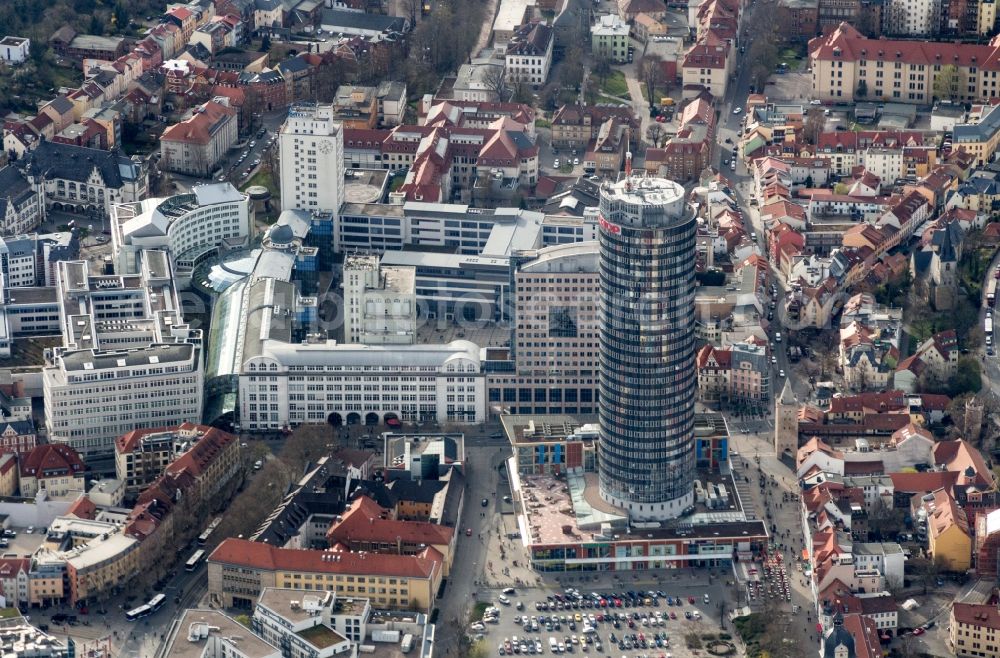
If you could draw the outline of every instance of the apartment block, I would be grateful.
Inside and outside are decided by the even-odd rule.
[[[604,57],[616,63],[627,63],[628,50],[630,43],[629,33],[630,29],[628,24],[623,21],[616,14],[600,15],[597,21],[591,28],[591,42],[592,52],[596,55]]]
[[[327,658],[352,651],[352,646],[364,639],[364,628],[371,611],[368,599],[339,599],[333,591],[322,591],[305,595],[294,589],[266,588],[261,594],[254,607],[251,628],[264,639],[272,644],[283,648],[283,655],[287,658]],[[337,631],[338,621],[345,622],[347,633]]]
[[[228,479],[236,460],[237,446],[234,437],[218,429],[191,423],[185,423],[171,428],[134,430],[118,438],[115,443],[115,455],[116,477],[124,483],[128,492],[135,493],[147,487],[167,471],[174,472],[181,468],[197,464],[198,477],[204,477],[208,482]]]
[[[867,38],[849,24],[841,23],[836,29],[809,42],[813,97],[826,102],[853,102],[858,98],[883,101],[930,105],[935,97],[935,82],[941,74],[954,76],[954,97],[947,99],[958,102],[983,101],[1000,95],[998,86],[1000,70],[1000,41],[994,39],[987,44],[975,44],[951,42],[911,41]]]
[[[524,83],[536,88],[546,83],[552,62],[552,54],[554,43],[554,30],[546,23],[530,23],[517,27],[511,40],[507,45],[505,54],[507,78],[512,84]]]
[[[220,97],[196,107],[191,116],[179,123],[169,126],[160,137],[161,169],[201,177],[210,175],[238,138],[238,110],[228,107],[228,99]]]
[[[1000,612],[995,604],[983,603],[965,603],[956,601],[952,606],[948,631],[949,635],[949,644],[959,658],[1000,658]]]

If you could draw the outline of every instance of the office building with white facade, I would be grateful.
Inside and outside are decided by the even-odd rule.
[[[511,258],[511,288],[512,323],[511,352],[507,361],[490,365],[503,366],[488,369],[488,405],[491,413],[592,415],[597,413],[599,360],[597,310],[599,301],[598,246],[596,241],[559,245],[521,252]]]
[[[79,257],[80,244],[76,230],[46,234],[24,234],[7,237],[0,237],[0,287],[19,287],[54,286],[56,262],[66,260],[74,260]]]
[[[24,62],[28,59],[30,50],[30,39],[25,37],[9,36],[4,36],[0,41],[0,59],[10,64],[19,64]]]
[[[415,269],[411,267],[380,266],[378,255],[349,255],[345,257],[343,271],[344,299],[343,309],[345,342],[373,345],[398,345],[413,344],[416,338],[417,314],[415,290]]]
[[[288,658],[329,658],[341,654],[353,654],[352,649],[364,639],[367,620],[371,613],[369,600],[365,598],[353,599],[339,599],[334,591],[305,593],[300,590],[268,587],[263,590],[256,604],[251,621],[252,630],[267,641],[283,649],[283,655]]]
[[[201,333],[184,322],[167,254],[161,251],[142,251],[137,275],[91,275],[86,261],[59,262],[56,290],[63,346],[46,351],[46,363],[42,371],[46,424],[50,442],[68,444],[85,457],[112,454],[116,437],[134,429],[170,426],[200,421],[203,381],[201,366]]]
[[[532,248],[537,246],[538,235],[546,218],[541,213],[515,208],[477,208],[462,204],[406,202],[402,204],[367,204],[347,203],[342,207],[335,229],[335,250],[344,252],[356,251],[382,251],[400,249],[405,246],[448,247],[462,254],[508,255],[511,241],[518,242],[513,248]]]
[[[415,271],[415,295],[421,317],[428,320],[501,320],[507,311],[510,285],[509,270],[509,258],[443,253],[432,251],[386,251],[381,258],[382,267],[411,268]]]
[[[262,280],[252,285],[242,341],[244,348],[239,384],[240,426],[249,431],[268,431],[305,423],[328,422],[332,424],[380,424],[393,418],[407,422],[436,419],[440,422],[473,423],[484,422],[485,382],[481,367],[479,347],[466,340],[449,343],[388,346],[345,344],[315,338],[300,342],[288,342],[292,334],[291,319],[270,293],[285,286],[273,280]],[[295,292],[286,288],[280,296],[288,300]]]
[[[57,350],[49,358],[43,372],[46,423],[50,442],[70,445],[86,458],[108,455],[113,451],[115,437],[132,429],[169,426],[200,420],[202,383],[200,346],[187,343],[175,343],[120,350]]]
[[[168,252],[175,272],[183,282],[190,276],[190,270],[203,259],[216,253],[221,246],[235,247],[246,243],[252,234],[253,219],[248,195],[240,192],[229,182],[197,185],[188,193],[165,198],[152,198],[130,203],[117,204],[111,208],[112,249],[117,271],[125,273],[138,272],[139,253],[148,249],[158,249]]]
[[[343,124],[334,120],[335,112],[332,105],[297,105],[290,108],[285,123],[281,126],[278,137],[279,148],[282,209],[300,209],[308,211],[330,211],[337,213],[345,201]]]

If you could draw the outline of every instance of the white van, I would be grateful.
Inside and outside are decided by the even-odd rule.
[[[557,653],[558,643],[555,637],[549,636],[549,648],[552,653]]]

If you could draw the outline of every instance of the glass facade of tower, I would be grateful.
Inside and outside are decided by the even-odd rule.
[[[637,177],[602,188],[600,203],[600,429],[600,487],[602,499],[629,512],[635,521],[676,518],[693,505],[694,456],[694,418],[696,393],[694,280],[696,251],[696,219],[684,199],[684,188],[670,180]]]

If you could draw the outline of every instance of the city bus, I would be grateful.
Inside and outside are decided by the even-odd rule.
[[[149,614],[154,613],[162,607],[166,600],[165,594],[159,593],[154,596],[146,605],[149,609]]]
[[[205,551],[200,549],[192,555],[186,563],[185,567],[186,571],[191,572],[195,570],[203,559],[205,555]]]
[[[202,546],[206,545],[213,532],[217,526],[221,523],[221,517],[216,517],[209,525],[201,535],[197,538],[198,545]]]
[[[147,604],[142,605],[126,613],[126,619],[129,621],[135,621],[144,617],[150,614],[151,610]]]

